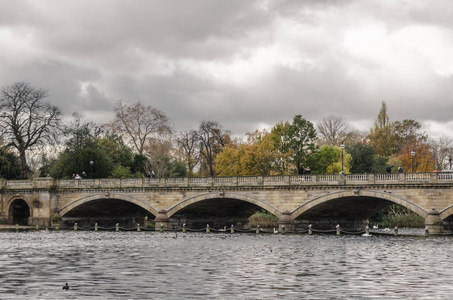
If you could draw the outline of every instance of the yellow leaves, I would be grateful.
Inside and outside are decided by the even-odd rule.
[[[278,162],[281,158],[280,152],[276,149],[270,133],[263,131],[256,131],[251,133],[246,133],[247,141],[233,145],[227,145],[223,150],[223,152],[218,154],[216,158],[216,171],[219,176],[242,176],[265,175],[275,174],[277,172]]]
[[[414,143],[409,143],[404,146],[399,153],[399,157],[401,161],[404,172],[432,172],[434,169],[435,161],[433,156],[430,150],[428,145],[419,143],[412,142]],[[414,156],[410,155],[413,150],[415,154]]]

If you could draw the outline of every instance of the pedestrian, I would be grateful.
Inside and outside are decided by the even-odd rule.
[[[386,168],[387,173],[392,173],[392,169],[393,165],[390,165],[390,163],[387,164],[387,170]]]
[[[151,178],[151,172],[148,171],[146,176],[149,178]]]
[[[305,168],[304,170],[303,166],[300,166],[298,169],[298,175],[304,175],[305,173]]]
[[[305,173],[306,175],[310,175],[311,173],[311,171],[309,167],[306,167],[305,169]]]
[[[155,174],[154,171],[152,171],[151,176],[153,178],[155,178]]]
[[[74,172],[72,175],[72,179],[75,179],[76,176]]]
[[[81,175],[82,179],[85,179],[87,176],[86,172],[84,170]]]
[[[397,170],[398,170],[398,173],[403,173],[403,169],[400,165]]]

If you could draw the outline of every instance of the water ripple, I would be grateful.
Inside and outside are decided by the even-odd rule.
[[[174,234],[153,232],[26,232],[22,233],[0,233],[0,299],[129,299],[218,298],[265,299],[286,298],[325,299],[331,298],[354,299],[360,298],[411,299],[417,298],[440,299],[449,299],[453,289],[450,280],[453,274],[451,238],[432,238],[380,236],[365,237],[347,236],[267,235],[242,234],[226,235],[200,233],[180,234],[174,239]],[[66,281],[72,288],[68,291],[61,290]]]

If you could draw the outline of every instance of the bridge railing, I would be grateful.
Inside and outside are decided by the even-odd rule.
[[[446,183],[453,183],[453,172],[434,172],[430,173],[406,173],[384,174],[358,174],[336,175],[288,175],[266,176],[220,177],[162,178],[137,178],[117,179],[109,178],[101,179],[61,180],[55,180],[51,178],[39,178],[31,180],[8,180],[0,179],[0,188],[13,190],[22,189],[48,189],[52,188],[75,189],[123,188],[168,187],[198,187],[221,186],[277,186],[300,185],[343,185],[392,184],[414,184],[421,183],[425,184]]]
[[[375,182],[377,183],[381,183],[396,182],[400,181],[400,174],[376,174],[375,177]]]
[[[316,179],[316,176],[310,175],[297,175],[295,176],[289,176],[289,184],[292,185],[297,185],[301,184],[304,185],[309,184],[315,182],[314,179]]]
[[[407,173],[409,174],[405,174],[405,181],[429,181],[431,178],[431,173]]]
[[[346,181],[349,182],[357,182],[364,183],[368,182],[369,179],[368,174],[347,174],[346,177]]]

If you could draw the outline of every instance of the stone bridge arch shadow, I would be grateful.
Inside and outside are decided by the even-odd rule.
[[[277,208],[260,199],[240,194],[224,192],[208,193],[185,199],[181,201],[167,210],[167,215],[169,219],[169,226],[172,228],[181,228],[185,223],[187,228],[191,228],[196,229],[205,228],[208,223],[211,228],[220,229],[225,227],[229,228],[232,224],[236,228],[245,229],[249,228],[249,218],[259,210],[263,209],[280,219],[282,213]]]
[[[343,230],[359,231],[364,230],[368,220],[374,215],[389,206],[395,203],[403,206],[414,212],[426,220],[429,212],[409,199],[387,192],[383,192],[364,190],[350,190],[331,193],[312,199],[302,204],[291,213],[295,229],[306,230],[311,223],[313,229],[328,230],[334,229],[338,223]]]
[[[442,228],[447,232],[453,232],[453,205],[451,205],[447,207],[439,212],[439,218],[442,223]]]
[[[24,197],[14,196],[9,200],[7,205],[8,209],[8,216],[7,223],[11,224],[28,225],[29,223],[29,217],[32,216],[32,206],[29,200]]]
[[[63,226],[73,226],[76,222],[80,227],[92,226],[96,223],[102,227],[109,227],[113,226],[117,223],[124,227],[128,226],[145,225],[145,216],[152,220],[158,214],[158,210],[146,202],[133,197],[120,194],[110,193],[101,193],[80,198],[61,208],[58,212],[62,218]]]

